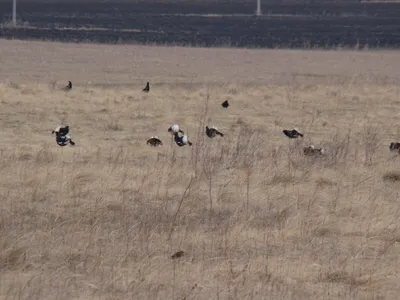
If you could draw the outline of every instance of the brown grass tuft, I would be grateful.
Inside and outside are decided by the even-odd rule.
[[[26,250],[23,246],[22,248],[14,248],[6,249],[2,251],[0,251],[0,269],[3,272],[7,270],[15,270],[19,268],[23,265],[24,259],[25,261]]]

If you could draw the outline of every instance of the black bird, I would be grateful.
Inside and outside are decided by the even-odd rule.
[[[322,148],[315,148],[314,145],[311,145],[308,147],[303,148],[303,150],[304,154],[308,156],[315,155],[323,155],[325,152],[326,151]]]
[[[221,105],[223,106],[221,107],[228,108],[229,106],[228,100],[225,100]]]
[[[400,142],[392,142],[389,147],[390,151],[393,151],[398,150],[399,154],[400,152]]]
[[[163,145],[162,141],[157,137],[155,136],[153,136],[149,139],[148,139],[146,143],[151,146],[154,147]]]
[[[68,81],[68,85],[63,88],[63,90],[67,91],[72,89],[72,82],[70,81]]]
[[[146,87],[141,91],[145,92],[149,92],[150,90],[150,86],[148,81],[146,85]]]
[[[185,252],[181,250],[175,253],[171,256],[171,259],[176,259],[181,257],[184,256]]]
[[[220,135],[222,137],[225,135],[223,134],[217,130],[218,129],[214,127],[210,127],[210,129],[207,125],[206,128],[206,135],[210,138],[212,138],[216,136],[216,135]]]
[[[292,129],[294,130],[283,130],[283,133],[288,137],[292,139],[294,138],[303,137],[303,134],[299,132],[297,128]]]

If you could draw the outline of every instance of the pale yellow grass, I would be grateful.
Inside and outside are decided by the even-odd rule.
[[[286,53],[299,67],[302,56],[313,56],[314,52],[247,52],[251,61],[264,54],[266,61],[256,67],[260,76],[272,77],[263,84],[245,82],[250,76],[249,67],[243,62],[244,77],[232,75],[237,63],[227,66],[215,58],[222,52],[239,59],[245,50],[217,50],[95,46],[30,43],[0,41],[0,57],[7,67],[0,69],[0,75],[4,83],[0,84],[0,169],[0,299],[398,299],[400,262],[399,195],[400,190],[399,157],[388,150],[389,143],[400,139],[397,107],[400,103],[397,73],[380,66],[379,53],[315,53],[316,57],[334,60],[342,73],[332,74],[332,68],[326,70],[326,79],[340,78],[329,83],[309,80],[283,77],[283,72],[292,73],[289,65],[281,74],[269,75],[266,66]],[[111,86],[105,86],[113,75],[101,72],[106,56],[106,49],[139,53],[143,59],[141,69],[132,78],[152,82],[154,77],[158,78],[149,94],[142,94],[143,82],[133,82],[131,87],[124,86],[129,80],[119,73]],[[58,147],[50,131],[62,122],[71,126],[75,147]],[[172,143],[166,129],[176,121],[188,134],[194,146],[180,148]],[[311,143],[328,148],[327,156],[319,159],[304,157],[301,148]],[[198,54],[210,59],[180,68],[172,67],[174,59],[190,54],[195,61]],[[56,50],[46,67],[35,69],[32,60],[52,48]],[[298,126],[305,134],[303,141],[289,141],[281,130]],[[204,131],[205,124],[215,124],[227,136],[208,140]],[[145,142],[152,135],[158,135],[165,144],[159,148],[149,148]],[[345,71],[348,56],[354,57],[360,72]],[[58,90],[68,79],[79,82],[69,93]],[[50,68],[54,74],[61,73],[64,81],[52,85],[50,75],[44,72]],[[216,70],[223,68],[227,78],[218,73],[215,80],[207,76],[205,69]],[[184,79],[186,74],[204,73],[204,81]],[[364,55],[370,55],[370,72],[361,61]],[[123,68],[126,57],[114,61],[115,69]],[[170,256],[181,249],[186,254],[174,261]],[[143,50],[159,54],[163,59],[146,57]],[[228,110],[219,106],[226,98],[232,103]],[[159,59],[160,66],[152,70],[151,59]],[[73,52],[66,64],[61,60],[69,51]],[[90,73],[90,85],[83,79]],[[327,64],[323,59],[314,64]],[[88,63],[83,58],[93,57]]]

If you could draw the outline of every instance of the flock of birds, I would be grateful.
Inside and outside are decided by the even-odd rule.
[[[68,125],[64,126],[59,126],[52,131],[52,134],[55,134],[56,139],[56,143],[60,146],[75,145],[75,143],[71,138],[70,133],[70,129]],[[192,146],[193,142],[189,141],[188,137],[180,127],[178,124],[174,124],[169,127],[167,131],[172,134],[174,138],[174,142],[180,147],[187,145]],[[206,126],[206,134],[209,138],[213,138],[218,135],[222,137],[225,136],[216,127],[212,126]],[[146,143],[151,146],[155,147],[163,145],[162,141],[156,136],[152,136],[152,137],[148,139]],[[72,89],[72,83],[73,82],[69,81],[67,86],[63,88],[64,91],[68,91]],[[150,90],[150,84],[148,81],[146,85],[142,91],[148,93]],[[222,103],[222,107],[226,108],[230,106],[227,100]]]
[[[59,146],[74,145],[76,144],[71,138],[69,125],[63,127],[59,126],[51,132],[56,135],[56,141]],[[180,147],[187,145],[192,146],[193,144],[178,124],[174,124],[166,130],[173,135],[175,143]],[[327,152],[324,148],[317,148],[313,145],[303,148],[303,153],[308,156],[323,155]],[[205,126],[205,134],[210,138],[214,138],[219,135],[224,138],[224,134],[218,130],[216,126]],[[300,137],[302,138],[305,136],[296,128],[291,130],[285,129],[282,133],[290,139],[296,139]],[[162,146],[163,142],[156,136],[151,136],[146,142],[146,144],[153,147]],[[400,155],[400,142],[392,142],[389,147],[390,151],[397,151]],[[72,83],[70,80],[67,85],[62,90],[68,91],[72,89]],[[150,92],[150,83],[148,81],[142,92]],[[220,105],[224,108],[228,108],[230,104],[227,99]]]
[[[190,142],[187,136],[181,129],[178,124],[174,124],[166,130],[174,136],[174,140],[177,145],[181,147],[187,145],[192,146],[192,142]],[[325,153],[325,150],[322,148],[316,148],[313,144],[308,147],[304,147],[303,150],[304,154],[309,156],[312,155],[321,155]],[[214,138],[218,135],[222,137],[225,135],[214,126],[206,126],[205,131],[206,135],[210,138]],[[283,132],[288,138],[293,139],[305,136],[296,128],[290,130],[285,129]],[[156,136],[152,136],[151,138],[147,140],[147,144],[151,146],[155,147],[163,145],[162,141]],[[224,108],[228,108],[230,103],[226,100],[220,105]],[[146,92],[150,92],[150,85],[147,81],[146,87],[141,91]]]

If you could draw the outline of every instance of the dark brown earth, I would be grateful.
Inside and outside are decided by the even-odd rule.
[[[258,18],[254,16],[255,3],[246,1],[207,2],[153,3],[146,2],[132,3],[117,3],[63,2],[54,0],[50,3],[18,2],[18,21],[21,26],[16,29],[4,25],[0,30],[0,38],[52,40],[75,42],[154,44],[170,44],[190,46],[219,46],[281,48],[333,48],[340,47],[397,48],[400,44],[400,5],[380,3],[369,4],[361,3],[323,4],[293,4],[289,5],[273,4],[264,5],[262,8],[265,15]],[[4,24],[11,20],[11,3],[2,1],[0,5],[0,22]]]

